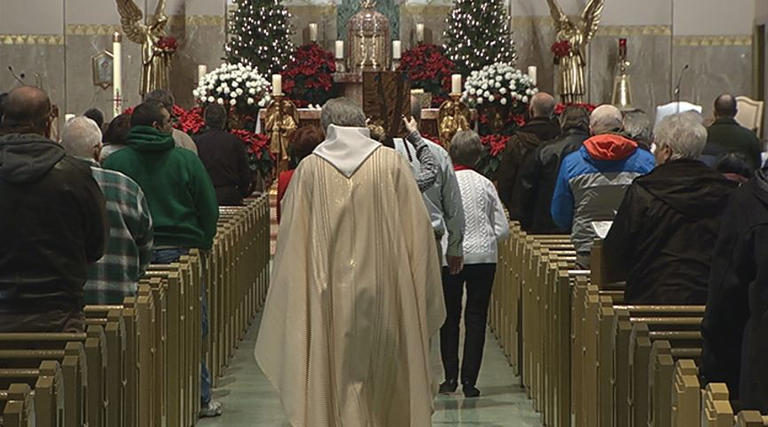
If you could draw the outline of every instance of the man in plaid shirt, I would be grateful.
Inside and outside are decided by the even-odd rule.
[[[122,304],[125,297],[135,295],[137,290],[137,282],[144,273],[152,257],[153,236],[151,215],[143,191],[135,181],[120,172],[102,169],[96,161],[101,149],[101,132],[95,122],[85,117],[76,117],[67,123],[62,134],[62,144],[67,153],[90,163],[93,177],[99,185],[105,197],[110,231],[104,255],[99,261],[89,267],[88,280],[84,289],[84,299],[86,304]]]

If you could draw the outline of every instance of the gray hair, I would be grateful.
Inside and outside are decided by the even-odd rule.
[[[331,124],[344,127],[355,127],[362,128],[366,127],[366,120],[364,112],[359,105],[350,99],[345,97],[328,100],[324,105],[321,112],[321,125],[326,132],[328,128]]]
[[[596,108],[592,113],[590,117],[590,130],[593,135],[597,135],[621,131],[623,127],[623,118],[619,109],[612,105],[605,104]]]
[[[624,113],[623,124],[624,132],[628,138],[640,143],[645,143],[649,145],[652,141],[652,124],[650,116],[644,111],[640,109],[635,109]]]
[[[450,156],[454,164],[458,164],[474,168],[481,158],[483,153],[483,149],[480,137],[477,133],[471,130],[457,132],[452,139],[449,151]]]
[[[102,134],[97,124],[91,119],[83,116],[79,116],[69,120],[65,125],[61,137],[61,144],[68,154],[75,157],[91,159],[94,153],[94,148],[100,144],[102,139]]]
[[[680,114],[676,114],[664,118],[656,127],[654,133],[657,150],[667,147],[673,152],[669,160],[686,159],[698,159],[701,155],[706,144],[708,134],[707,129],[690,115]]]

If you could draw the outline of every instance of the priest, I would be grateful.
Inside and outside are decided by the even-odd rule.
[[[410,168],[401,155],[370,139],[362,109],[349,99],[341,98],[329,101],[322,109],[321,120],[327,139],[302,161],[286,191],[271,284],[255,350],[256,359],[270,382],[278,389],[286,413],[293,427],[323,427],[364,426],[377,427],[430,426],[440,364],[434,341],[445,316],[437,249],[427,212]]]

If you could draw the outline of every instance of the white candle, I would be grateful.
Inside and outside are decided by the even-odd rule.
[[[335,43],[335,58],[338,59],[343,59],[344,57],[344,41],[342,40],[336,40]]]
[[[462,76],[459,74],[453,74],[452,77],[452,89],[451,93],[454,94],[461,94],[462,92]]]
[[[392,58],[396,60],[397,60],[401,59],[402,53],[402,44],[400,40],[394,40],[392,46]]]
[[[203,80],[204,77],[207,73],[207,66],[203,64],[199,64],[201,65],[198,65],[198,83]]]
[[[273,96],[281,96],[283,95],[282,88],[282,76],[279,74],[273,74],[272,76]]]
[[[420,23],[416,25],[416,43],[420,43],[424,42],[424,32],[425,28],[424,24]]]
[[[122,111],[121,67],[122,63],[121,54],[121,43],[122,35],[118,32],[113,33],[113,117],[120,115]]]
[[[537,67],[535,66],[529,66],[528,69],[528,74],[531,79],[533,83],[533,85],[537,85]]]
[[[317,42],[318,38],[318,27],[317,23],[310,23],[309,26],[309,36],[310,42]]]

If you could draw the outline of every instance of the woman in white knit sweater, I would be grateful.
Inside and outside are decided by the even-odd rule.
[[[465,218],[465,231],[463,244],[464,268],[458,275],[450,275],[445,268],[443,274],[443,286],[448,318],[441,329],[441,354],[446,378],[439,388],[441,393],[455,392],[460,379],[465,397],[477,397],[481,392],[475,387],[482,359],[489,302],[496,269],[498,242],[509,236],[509,224],[496,190],[492,182],[473,169],[480,159],[483,151],[479,136],[474,131],[463,131],[456,134],[451,143],[450,152],[460,189]],[[462,302],[465,283],[467,292],[467,299],[464,316],[466,332],[460,378],[458,353]]]

